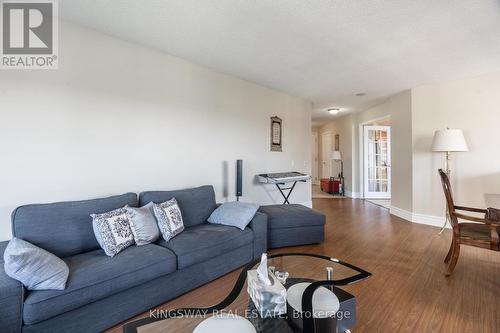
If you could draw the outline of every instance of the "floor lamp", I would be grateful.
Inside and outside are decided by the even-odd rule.
[[[342,179],[343,175],[343,166],[342,155],[340,151],[332,151],[331,158],[331,160],[338,161],[340,161],[341,165],[341,170],[339,175]]]
[[[444,170],[447,174],[449,178],[451,174],[450,165],[450,154],[453,152],[465,152],[469,150],[464,136],[462,130],[458,129],[450,129],[448,128],[444,130],[435,131],[432,147],[433,152],[445,152],[445,161]],[[448,209],[446,209],[446,215],[445,222],[440,232],[441,233],[443,232],[447,224],[451,223]]]

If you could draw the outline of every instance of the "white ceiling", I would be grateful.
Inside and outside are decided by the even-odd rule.
[[[149,46],[232,75],[311,100],[315,107],[313,119],[317,122],[333,118],[324,109],[331,106],[339,107],[349,112],[362,110],[378,103],[391,94],[422,84],[471,76],[500,70],[500,0],[238,0],[64,0],[60,2],[60,14],[63,18],[123,39]],[[367,93],[365,97],[355,97],[360,92]]]

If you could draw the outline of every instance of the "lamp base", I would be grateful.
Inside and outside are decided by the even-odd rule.
[[[449,208],[447,204],[446,203],[445,214],[445,220],[444,224],[439,232],[441,235],[446,228],[449,224],[451,228],[451,218],[449,214]],[[445,165],[444,169],[446,174],[447,174],[448,178],[450,178],[451,172],[449,165],[450,165],[450,152],[445,152]]]
[[[451,228],[451,221],[448,211],[446,211],[446,215],[444,224],[440,230],[438,234],[442,234],[445,229],[446,229],[447,225],[450,225]]]

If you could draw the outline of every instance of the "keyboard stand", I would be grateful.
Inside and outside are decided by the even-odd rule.
[[[290,204],[289,200],[288,200],[295,186],[298,181],[294,181],[292,185],[289,187],[282,187],[279,185],[285,186],[285,183],[277,183],[275,184],[279,190],[284,199],[283,205],[284,204]],[[283,192],[288,190],[289,192],[285,194],[285,192]],[[307,182],[304,180],[300,181],[303,182]]]

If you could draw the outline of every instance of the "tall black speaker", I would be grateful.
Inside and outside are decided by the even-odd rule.
[[[236,193],[237,201],[239,201],[239,197],[243,196],[242,195],[242,167],[243,161],[241,160],[237,160],[236,167]]]

